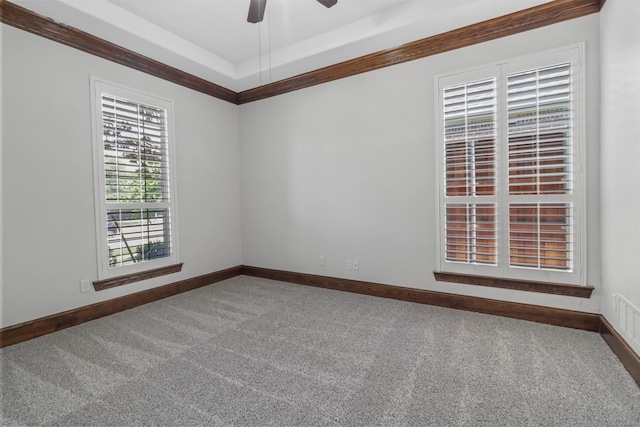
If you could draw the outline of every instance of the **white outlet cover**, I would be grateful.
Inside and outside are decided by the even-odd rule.
[[[86,279],[80,281],[80,292],[82,293],[89,292],[91,289],[91,284],[90,280]]]

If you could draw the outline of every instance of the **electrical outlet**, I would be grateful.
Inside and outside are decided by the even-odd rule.
[[[86,279],[82,279],[84,280],[80,280],[80,292],[82,293],[89,292],[91,289],[91,284],[90,280]]]
[[[351,259],[347,259],[346,264],[346,266],[347,270],[351,270],[352,268],[352,261]]]
[[[320,256],[320,266],[325,266],[325,256]]]
[[[354,270],[359,270],[359,263],[357,259],[354,259],[352,262],[353,271]]]

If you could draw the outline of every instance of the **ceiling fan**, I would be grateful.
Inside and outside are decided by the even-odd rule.
[[[264,16],[266,4],[266,0],[250,0],[250,4],[247,21],[251,23],[257,23],[262,21]],[[329,8],[336,4],[338,0],[316,0],[320,3],[326,7]]]

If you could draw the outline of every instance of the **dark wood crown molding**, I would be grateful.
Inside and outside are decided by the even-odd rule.
[[[237,93],[228,89],[182,71],[124,48],[80,30],[57,22],[53,20],[42,16],[8,1],[2,0],[0,11],[0,19],[3,23],[34,34],[131,68],[226,101],[237,104]]]
[[[450,51],[531,30],[599,12],[604,4],[605,0],[556,0],[541,5],[419,40],[391,49],[367,55],[252,89],[240,92],[238,100],[239,104],[247,103],[366,72]]]
[[[312,86],[441,53],[469,46],[599,12],[607,0],[557,0],[517,12],[419,40],[391,49],[367,55],[238,93],[126,49],[77,29],[54,21],[7,1],[3,0],[0,9],[0,19],[3,23],[160,78],[238,105],[263,99]]]

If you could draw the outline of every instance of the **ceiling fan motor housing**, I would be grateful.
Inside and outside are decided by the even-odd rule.
[[[249,12],[248,13],[247,21],[251,23],[257,23],[263,21],[266,5],[266,0],[250,0]],[[337,0],[316,0],[320,3],[326,7],[329,8],[333,6],[337,3]]]

